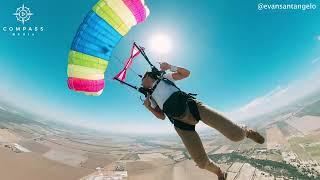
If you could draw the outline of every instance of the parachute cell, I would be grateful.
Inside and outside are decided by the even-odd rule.
[[[105,87],[104,74],[107,68],[113,50],[119,42],[122,37],[128,33],[133,26],[146,20],[149,10],[144,4],[144,0],[100,0],[87,15],[78,29],[71,46],[71,49],[69,53],[68,66],[68,85],[69,89],[79,92],[83,92],[87,95],[100,95]]]

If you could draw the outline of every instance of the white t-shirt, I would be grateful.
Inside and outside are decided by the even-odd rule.
[[[158,105],[160,109],[163,110],[163,106],[166,100],[174,93],[180,90],[177,89],[177,88],[171,85],[170,85],[163,81],[160,81],[157,86],[154,90],[152,94],[152,96],[150,100],[152,109],[153,108],[156,108]],[[173,82],[175,81],[172,76],[172,73],[167,73],[169,74],[165,74],[163,77],[168,79],[169,80]]]

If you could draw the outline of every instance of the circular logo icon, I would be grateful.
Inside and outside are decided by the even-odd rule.
[[[12,15],[15,15],[17,20],[18,21],[22,22],[23,25],[26,21],[30,20],[30,19],[33,14],[28,7],[24,6],[24,3],[21,7],[17,8],[16,12]]]

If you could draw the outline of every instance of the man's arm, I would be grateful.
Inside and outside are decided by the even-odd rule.
[[[155,115],[158,119],[165,120],[166,117],[162,110],[159,109],[159,107],[153,108],[150,106],[146,108]]]
[[[158,119],[165,120],[166,117],[164,113],[159,107],[153,108],[151,107],[151,103],[148,97],[147,97],[144,102],[144,106],[158,118]]]
[[[172,73],[172,78],[175,80],[181,80],[185,78],[189,77],[190,73],[190,71],[184,68],[171,65],[165,62],[164,62],[160,64],[160,69],[163,71],[170,70],[174,73]]]

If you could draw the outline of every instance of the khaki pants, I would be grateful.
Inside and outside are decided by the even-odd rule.
[[[199,111],[200,117],[202,122],[211,127],[214,128],[223,134],[224,136],[233,141],[239,141],[244,139],[246,135],[246,131],[245,128],[237,125],[230,120],[209,107],[197,101],[197,106]],[[217,165],[210,161],[206,153],[200,138],[196,131],[188,131],[180,129],[176,127],[174,128],[182,140],[189,153],[199,168],[205,169],[209,171],[217,174],[220,168]],[[184,116],[179,120],[188,124],[192,124],[193,125],[197,123],[196,119],[190,114],[189,110],[187,110]]]

